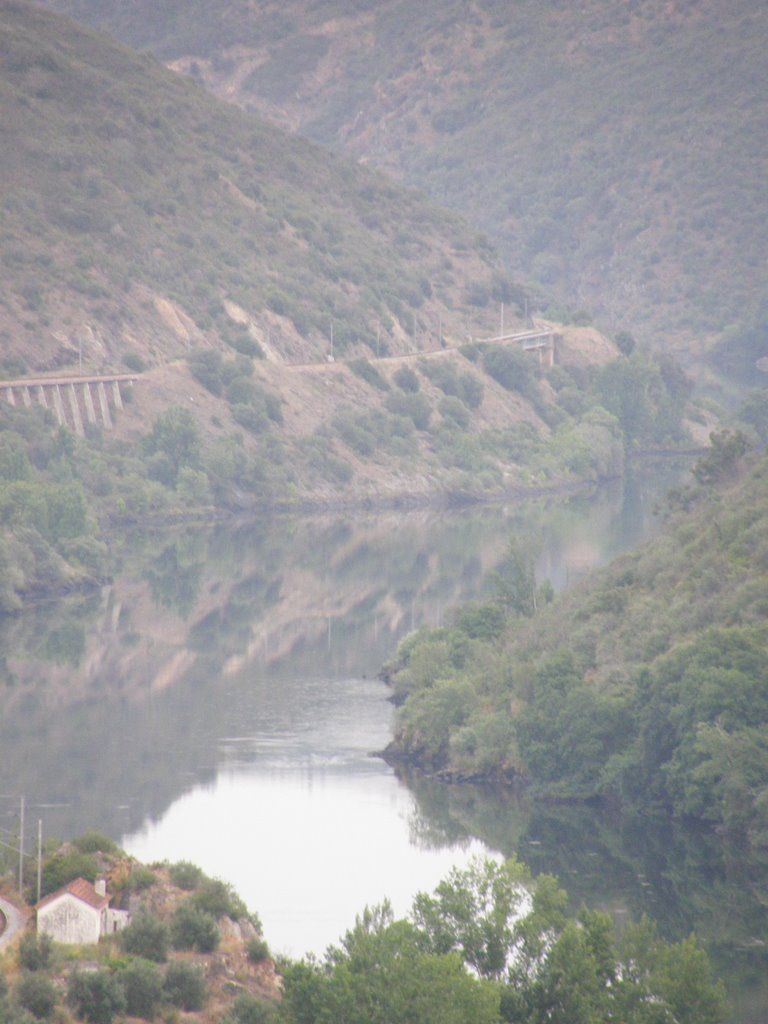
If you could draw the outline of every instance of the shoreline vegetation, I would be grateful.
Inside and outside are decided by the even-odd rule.
[[[553,875],[533,876],[521,862],[477,859],[464,869],[453,868],[432,893],[416,893],[409,915],[396,920],[388,901],[361,910],[351,928],[323,955],[292,959],[272,955],[258,918],[225,882],[208,877],[191,862],[143,864],[128,856],[107,836],[91,830],[68,844],[48,841],[41,867],[42,895],[58,892],[71,881],[104,879],[113,908],[129,910],[131,919],[121,931],[102,937],[96,945],[67,946],[31,927],[33,891],[27,888],[23,909],[31,923],[0,954],[0,1013],[5,1024],[44,1022],[106,1024],[129,1017],[147,1021],[177,1019],[214,1024],[314,1024],[358,1020],[376,1024],[405,1020],[413,1024],[589,1024],[595,1020],[619,1019],[629,1024],[720,1024],[726,1019],[726,993],[694,935],[678,943],[664,940],[647,917],[615,930],[609,915],[584,907],[569,912],[567,895]],[[11,872],[3,889],[10,896]]]
[[[701,820],[760,846],[768,833],[768,747],[766,743],[768,660],[768,560],[768,453],[747,457],[744,436],[724,430],[693,467],[694,484],[669,493],[663,527],[654,538],[555,598],[547,581],[535,580],[532,557],[512,541],[497,576],[495,600],[457,609],[449,627],[423,628],[407,636],[381,674],[398,706],[394,739],[380,756],[445,781],[523,785],[536,798],[561,802],[601,801],[630,810]]]

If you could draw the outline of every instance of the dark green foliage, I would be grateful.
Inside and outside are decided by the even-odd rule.
[[[69,978],[67,990],[67,1002],[76,1016],[89,1024],[112,1024],[113,1019],[125,1011],[126,1001],[122,987],[115,975],[107,971],[101,970],[92,972],[75,971]]]
[[[180,905],[175,912],[171,921],[171,936],[173,944],[176,949],[192,949],[202,953],[212,952],[219,943],[219,933],[216,921],[210,914],[194,906],[189,901]]]
[[[268,1024],[275,1016],[275,1006],[271,1003],[247,993],[241,993],[234,1001],[225,1019],[226,1024]]]
[[[79,877],[84,878],[91,882],[95,882],[98,872],[98,864],[93,856],[75,851],[56,854],[43,862],[41,894],[46,895],[53,892]]]
[[[151,432],[144,440],[144,449],[150,457],[150,475],[169,486],[174,486],[180,469],[185,466],[195,467],[199,465],[201,449],[199,431],[193,415],[187,408],[180,406],[173,406],[156,418]]]
[[[505,389],[526,395],[530,392],[533,382],[531,358],[524,353],[510,347],[486,346],[483,351],[483,364],[485,371]]]
[[[191,899],[191,903],[194,907],[216,919],[226,916],[234,920],[248,919],[249,915],[246,906],[230,884],[220,880],[206,878],[197,888]]]
[[[431,407],[428,399],[423,394],[401,393],[393,393],[386,398],[386,407],[393,414],[411,419],[417,430],[423,431],[428,428],[431,414]]]
[[[708,452],[699,458],[693,468],[693,475],[701,485],[711,485],[722,481],[735,473],[740,461],[748,449],[749,443],[742,432],[725,430],[710,433],[710,448]]]
[[[247,945],[247,955],[250,962],[257,963],[269,958],[270,954],[267,942],[260,937],[250,939]]]
[[[150,888],[157,883],[157,876],[151,869],[142,864],[136,863],[131,867],[131,871],[126,883],[126,889],[130,892],[140,892]]]
[[[125,1013],[152,1021],[157,1014],[163,997],[163,978],[155,963],[136,957],[118,971],[117,977],[125,996]]]
[[[394,374],[393,379],[396,385],[403,391],[409,393],[416,393],[420,387],[418,375],[408,366],[402,366]]]
[[[52,1016],[57,1000],[56,990],[50,979],[40,973],[24,973],[18,982],[15,989],[15,997],[20,1006],[27,1010],[37,1019],[47,1019]]]
[[[117,853],[119,849],[116,843],[108,837],[101,833],[95,830],[89,830],[73,840],[73,846],[83,854],[99,853]]]
[[[207,993],[205,980],[202,971],[193,965],[182,961],[174,961],[167,968],[163,984],[164,998],[173,1005],[187,1012],[201,1010],[205,1002]]]
[[[470,417],[468,410],[458,398],[445,396],[438,404],[438,411],[445,421],[453,427],[463,431],[469,427]]]
[[[389,385],[385,378],[381,375],[376,367],[368,359],[356,359],[351,361],[346,365],[357,375],[377,389],[385,392],[389,390]]]
[[[660,810],[712,822],[759,843],[768,830],[767,658],[765,641],[768,493],[765,455],[742,480],[726,474],[727,491],[708,483],[679,494],[667,530],[639,552],[596,574],[589,586],[563,593],[555,600],[534,582],[530,549],[510,548],[498,578],[500,611],[506,608],[531,621],[526,626],[505,614],[502,626],[471,608],[455,617],[453,630],[422,630],[405,640],[387,674],[397,696],[406,700],[398,716],[394,749],[425,767],[484,777],[527,775],[539,792],[568,799],[612,798],[641,811]],[[458,628],[466,630],[463,650],[455,640]]]
[[[513,539],[509,541],[505,555],[493,578],[497,599],[504,608],[518,615],[528,617],[532,616],[536,609],[536,584],[532,554]]]
[[[18,949],[18,960],[20,967],[28,971],[46,970],[51,966],[54,949],[54,944],[50,935],[25,932],[20,939]]]
[[[189,891],[196,889],[201,883],[205,876],[201,869],[196,865],[187,861],[179,861],[169,866],[169,874],[171,882],[176,886],[184,890]]]
[[[631,332],[625,330],[617,333],[615,340],[617,346],[623,355],[630,356],[635,348],[635,340]]]
[[[142,357],[137,352],[128,352],[123,357],[123,365],[129,370],[137,372],[142,372],[146,369],[146,365]]]
[[[166,962],[170,937],[168,927],[161,921],[147,913],[139,913],[120,934],[120,941],[123,949],[132,955],[160,963]]]
[[[463,606],[453,614],[453,626],[473,639],[491,641],[499,638],[505,627],[507,618],[503,609],[496,603],[487,603],[489,604],[467,605]]]

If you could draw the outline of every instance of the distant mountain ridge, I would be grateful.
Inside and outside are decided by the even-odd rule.
[[[203,81],[220,96],[260,110],[277,122],[418,185],[489,233],[515,275],[575,308],[591,310],[611,329],[629,328],[657,347],[695,349],[730,326],[760,318],[768,293],[762,266],[768,231],[768,199],[764,186],[768,170],[768,8],[756,0],[736,0],[726,6],[713,0],[588,0],[578,6],[553,0],[506,3],[501,0],[426,0],[422,2],[345,0],[329,3],[226,0],[194,9],[177,1],[164,4],[52,0],[49,5],[103,27]]]

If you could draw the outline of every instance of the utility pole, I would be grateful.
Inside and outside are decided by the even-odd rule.
[[[334,325],[332,320],[330,323],[330,361],[334,361]]]
[[[22,795],[20,798],[20,815],[19,838],[19,859],[18,878],[19,894],[23,895],[23,869],[24,847],[24,823],[25,799]]]
[[[38,845],[37,868],[37,901],[39,904],[41,897],[42,858],[42,820],[38,819]]]

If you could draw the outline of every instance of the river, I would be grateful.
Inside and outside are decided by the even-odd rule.
[[[557,873],[574,898],[608,909],[619,923],[629,914],[652,913],[671,938],[698,930],[730,983],[738,1024],[768,1020],[768,993],[764,990],[766,917],[754,892],[765,892],[765,866],[748,862],[713,834],[664,823],[632,822],[585,808],[536,807],[507,793],[401,777],[372,753],[385,747],[394,713],[376,673],[410,628],[446,622],[454,605],[483,596],[511,534],[537,552],[537,576],[560,588],[634,544],[654,528],[653,508],[674,469],[655,469],[592,494],[459,510],[368,513],[273,519],[236,526],[136,532],[115,539],[115,581],[98,594],[46,603],[0,625],[5,701],[0,733],[3,753],[3,794],[25,794],[29,822],[43,821],[45,835],[72,836],[92,826],[105,831],[142,860],[189,859],[233,884],[260,918],[272,949],[292,954],[321,953],[349,927],[363,907],[388,897],[401,914],[419,889],[431,889],[451,866],[478,854],[517,855],[535,870]],[[15,801],[4,799],[2,827],[12,829]]]

